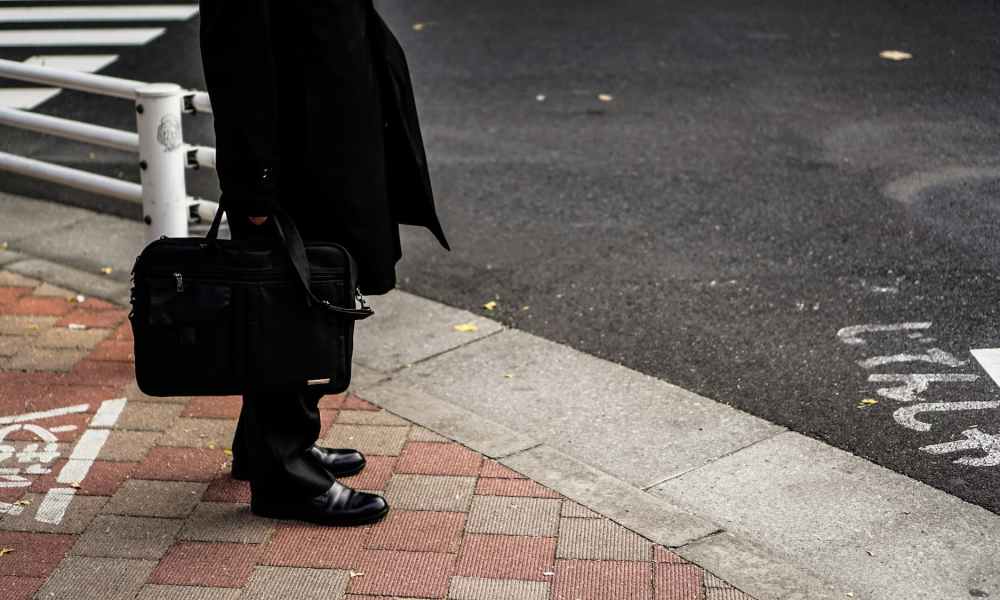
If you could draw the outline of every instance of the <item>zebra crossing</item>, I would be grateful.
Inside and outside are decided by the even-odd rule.
[[[23,2],[17,2],[18,6],[10,6],[15,0],[0,0],[0,58],[16,60],[26,51],[33,53],[22,60],[27,63],[83,72],[97,72],[116,61],[120,55],[107,53],[91,54],[86,52],[86,48],[99,48],[103,50],[143,46],[160,37],[166,30],[166,26],[150,26],[188,20],[198,12],[198,4],[92,4],[77,0],[64,0],[69,6]],[[58,88],[16,85],[9,87],[0,87],[0,106],[4,107],[30,110],[58,95],[62,90]],[[80,53],[67,53],[67,48],[80,49]],[[49,48],[61,53],[43,53]]]

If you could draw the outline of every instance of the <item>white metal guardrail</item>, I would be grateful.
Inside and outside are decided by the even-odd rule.
[[[140,184],[3,152],[0,152],[0,170],[16,173],[111,197],[142,204],[147,242],[162,236],[183,237],[188,235],[189,218],[193,215],[203,220],[211,220],[218,207],[216,203],[189,197],[186,192],[185,168],[215,168],[215,152],[214,148],[186,145],[182,139],[182,114],[212,113],[208,93],[183,89],[173,83],[152,83],[34,65],[0,59],[0,77],[38,83],[102,95],[134,100],[137,120],[137,132],[126,131],[0,106],[0,124],[39,132],[139,154]]]

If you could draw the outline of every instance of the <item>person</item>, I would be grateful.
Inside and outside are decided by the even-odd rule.
[[[276,238],[271,211],[275,203],[291,216],[303,238],[338,242],[350,251],[359,266],[359,288],[367,295],[383,294],[396,287],[395,265],[401,257],[399,224],[426,226],[445,249],[451,250],[437,216],[407,62],[402,48],[370,0],[200,0],[200,44],[203,72],[213,108],[219,183],[233,239]],[[390,508],[382,496],[353,490],[336,479],[362,470],[366,458],[355,450],[316,446],[320,429],[319,394],[301,386],[246,392],[233,443],[233,477],[250,480],[251,510],[261,516],[298,519],[328,525],[353,525],[380,520]]]

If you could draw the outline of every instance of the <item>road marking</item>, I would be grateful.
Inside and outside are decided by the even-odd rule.
[[[112,427],[117,421],[127,401],[126,397],[104,401],[90,422],[88,427],[97,428],[103,428]]]
[[[844,327],[837,332],[837,336],[841,342],[851,345],[862,345],[867,342],[859,336],[864,333],[883,332],[889,332],[909,330],[922,330],[931,328],[931,322],[906,322],[886,325],[880,324],[869,324]]]
[[[57,476],[56,482],[66,484],[78,484],[83,481],[110,434],[109,428],[116,423],[127,401],[128,400],[124,398],[103,401],[90,425],[97,428],[85,430],[76,444],[68,459]],[[75,494],[75,488],[50,488],[43,499],[35,516],[35,520],[46,523],[57,524],[61,522]]]
[[[118,54],[83,54],[79,55],[65,54],[55,55],[38,55],[27,58],[24,62],[33,65],[82,72],[93,73],[111,64],[118,59]]]
[[[1000,466],[1000,435],[993,435],[980,431],[976,426],[961,432],[966,439],[926,446],[920,449],[931,454],[941,454],[971,450],[982,450],[986,456],[976,457],[963,456],[952,462],[959,464],[978,467]]]
[[[53,22],[95,21],[167,21],[172,20],[181,21],[189,19],[198,12],[198,5],[93,5],[91,6],[36,6],[9,8],[0,8],[0,23]]]
[[[89,408],[89,404],[80,404],[71,406],[23,414],[14,416],[0,417],[0,424],[4,424],[17,423],[67,415],[85,412]]]
[[[965,401],[961,402],[949,402],[923,403],[905,406],[898,409],[892,414],[897,423],[912,430],[924,432],[931,430],[931,424],[918,420],[915,415],[926,412],[943,412],[994,409],[1000,407],[1000,401]]]
[[[971,354],[996,384],[1000,387],[1000,348],[987,348],[985,349],[974,349],[970,350]]]
[[[926,362],[933,363],[955,368],[968,364],[968,361],[963,361],[959,360],[951,354],[938,348],[932,348],[923,354],[912,354],[904,353],[892,355],[887,355],[871,357],[867,359],[856,361],[860,366],[869,369],[888,364],[904,362]]]
[[[0,31],[0,47],[12,47],[35,46],[43,47],[56,46],[136,46],[148,43],[165,32],[164,28],[82,28],[78,29],[32,29]]]
[[[886,398],[903,402],[913,402],[917,400],[917,396],[926,391],[932,382],[954,383],[965,382],[974,382],[979,379],[979,375],[969,374],[935,373],[931,374],[871,374],[868,378],[868,382],[879,383],[885,383],[900,382],[900,386],[880,388],[876,390],[876,394]]]

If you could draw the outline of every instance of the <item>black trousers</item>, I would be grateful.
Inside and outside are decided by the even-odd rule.
[[[318,440],[321,425],[318,403],[323,394],[304,385],[268,387],[243,395],[243,402],[232,446],[234,466],[250,475],[252,494],[263,494],[316,496],[326,491],[334,483],[334,478],[305,451]],[[233,239],[278,239],[272,218],[262,225],[252,225],[244,215],[234,214],[229,219]]]

